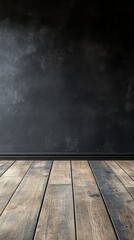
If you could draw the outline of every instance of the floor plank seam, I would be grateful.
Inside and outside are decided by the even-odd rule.
[[[100,161],[96,161],[84,160],[85,162],[75,160],[71,160],[62,162],[53,160],[44,161],[44,164],[39,161],[31,161],[27,164],[26,159],[22,168],[23,163],[16,163],[20,161],[5,162],[5,165],[1,164],[1,169],[5,171],[0,178],[1,197],[0,206],[0,239],[20,240],[24,239],[33,240],[54,239],[83,240],[90,239],[132,240],[134,236],[134,214],[134,202],[133,187],[134,179],[130,178],[130,174],[133,178],[133,163],[129,162],[124,164],[118,161],[109,162],[108,160]]]
[[[48,176],[46,184],[43,195],[40,207],[37,219],[34,231],[33,235],[32,240],[34,240],[36,232],[36,231],[38,224],[40,216],[40,215],[42,208],[45,198],[48,186],[49,180],[50,178],[53,165],[53,162],[55,161],[52,161]]]
[[[27,170],[21,180],[17,186],[15,190],[12,194],[10,198],[4,208],[0,215],[0,217],[1,217],[9,203],[13,197],[18,188],[24,179],[26,175],[33,163],[34,162],[32,162]]]
[[[96,177],[92,168],[90,165],[90,161],[88,161],[88,163],[93,175],[97,186],[100,193],[102,199],[105,207],[108,215],[113,228],[115,235],[117,239],[117,240],[121,240],[118,235],[118,231],[117,233],[116,228],[112,219],[111,216],[110,212],[108,208],[107,204],[103,195],[100,187]]]
[[[129,176],[132,180],[133,182],[134,180],[131,176],[130,176],[126,170],[119,165],[117,161],[115,161],[116,164]]]
[[[76,219],[75,203],[74,189],[73,175],[72,162],[73,161],[70,161],[70,165],[71,175],[72,189],[72,193],[73,203],[74,217],[74,221],[75,235],[75,240],[77,240],[77,232]]]
[[[130,193],[130,195],[134,200],[134,198],[130,191],[129,190],[121,180],[117,174],[115,172],[116,176],[121,183],[125,188],[128,193],[129,195]],[[108,167],[110,167],[110,169],[114,172],[111,167],[108,165],[106,161],[104,162],[106,163]],[[126,173],[116,162],[115,163]],[[132,178],[128,175],[127,173],[128,177]],[[134,180],[132,179],[131,179],[132,181]]]
[[[12,163],[11,164],[0,176],[0,179],[5,173],[16,161],[15,161]]]

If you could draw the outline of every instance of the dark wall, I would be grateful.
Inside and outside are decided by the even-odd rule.
[[[10,153],[19,152],[97,152],[116,153],[123,152],[130,153],[134,152],[134,79],[134,32],[133,27],[134,21],[134,6],[133,1],[128,0],[116,1],[93,0],[89,1],[81,0],[51,0],[45,1],[1,0],[0,5],[0,152]]]

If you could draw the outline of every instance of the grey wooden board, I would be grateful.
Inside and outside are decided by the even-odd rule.
[[[94,162],[90,161],[89,162],[89,163],[91,167],[103,197],[109,213],[111,217],[114,227],[119,239],[122,240],[133,240],[134,238],[134,201],[132,197],[129,193],[116,175],[112,170],[105,162],[95,161]]]

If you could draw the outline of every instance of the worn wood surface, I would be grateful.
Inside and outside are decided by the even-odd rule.
[[[0,161],[0,176],[2,176],[2,173],[3,175],[5,171],[6,173],[6,170],[16,161]]]
[[[42,166],[40,166],[40,162],[34,162],[31,166],[28,172],[32,173],[33,170],[33,174],[29,174],[27,173],[25,177],[17,189],[0,218],[0,227],[1,225],[0,234],[0,239],[3,240],[28,240],[32,239],[38,216],[43,196],[49,173],[50,172],[45,170],[45,166],[47,165],[47,162],[42,162]],[[46,173],[46,177],[41,175],[40,174],[40,169],[43,168]]]
[[[134,182],[133,178],[134,174],[134,162],[130,161],[53,161],[0,161],[0,240],[86,240],[90,239],[95,240],[134,240]]]
[[[127,189],[133,198],[134,198],[134,182],[130,176],[116,163],[113,161],[106,161],[106,162],[110,168],[114,171],[117,176]]]
[[[4,209],[12,196],[22,180],[30,166],[32,162],[30,161],[25,161],[23,167],[22,166],[22,162],[16,162],[8,169],[7,170],[5,174],[4,173],[0,179],[0,215],[1,215]],[[19,171],[20,175],[19,176],[18,172]],[[20,167],[21,170],[18,170]]]
[[[35,236],[35,240],[51,240],[56,239],[75,240],[75,231],[74,220],[73,201],[72,190],[71,179],[71,175],[70,162],[68,161],[55,161],[53,166],[52,171],[48,185],[48,189],[47,190],[46,195],[41,212],[37,228]]]
[[[114,226],[119,239],[122,240],[130,240],[134,239],[134,201],[132,197],[127,190],[124,185],[110,167],[104,162],[91,162],[90,160],[90,165],[94,173],[96,180],[101,192],[108,210],[109,212]]]
[[[114,231],[103,201],[102,199],[94,178],[87,162],[88,161],[73,161],[72,164],[73,179],[74,193],[75,211],[76,219],[77,239],[80,240],[86,239],[109,240],[115,240],[116,238]]]
[[[116,161],[116,163],[130,176],[134,181],[134,165],[132,161]]]

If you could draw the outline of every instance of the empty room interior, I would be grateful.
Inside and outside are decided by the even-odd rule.
[[[134,93],[134,2],[130,0],[36,0],[0,0],[0,240],[134,240]]]

